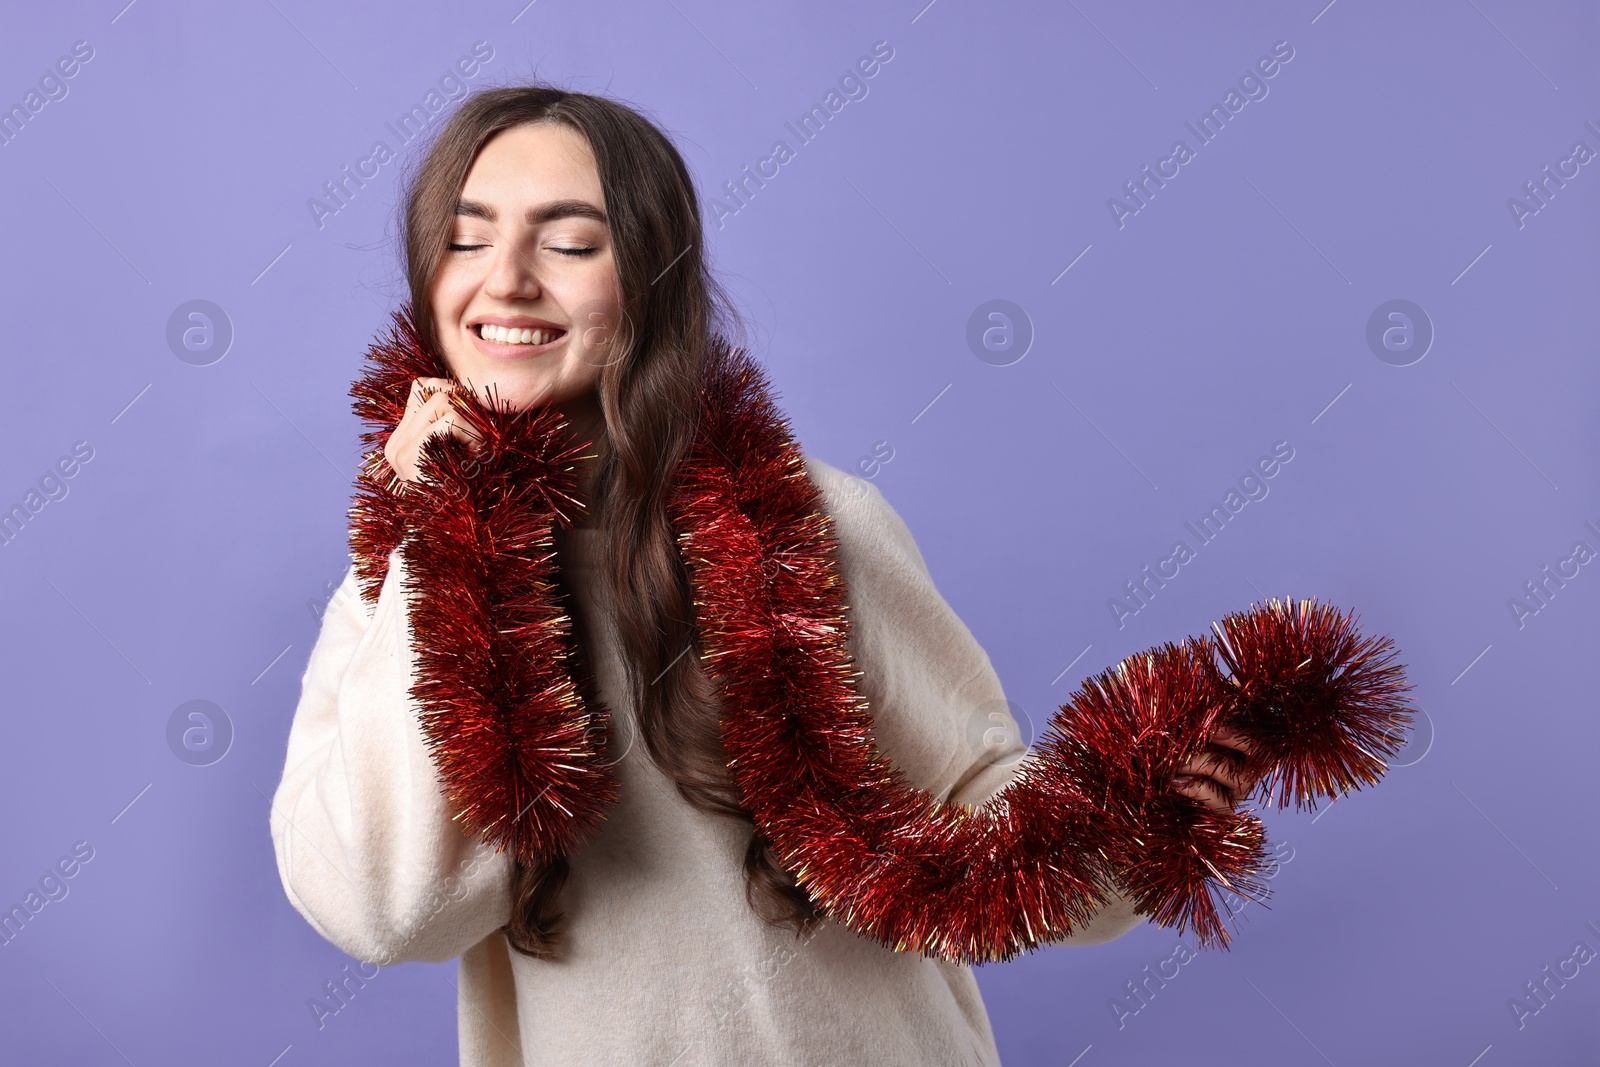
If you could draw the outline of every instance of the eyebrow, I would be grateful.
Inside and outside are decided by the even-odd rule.
[[[525,215],[525,221],[530,225],[536,225],[553,220],[572,217],[590,218],[602,224],[608,224],[607,217],[601,209],[586,201],[578,199],[564,199],[549,202],[528,210]],[[459,199],[455,208],[454,215],[476,218],[492,223],[498,221],[498,214],[494,208],[484,203],[467,199]]]

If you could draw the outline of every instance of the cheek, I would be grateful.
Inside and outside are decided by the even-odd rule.
[[[480,288],[479,279],[471,266],[446,260],[435,277],[431,290],[430,304],[434,318],[436,332],[447,359],[454,356],[449,362],[472,362],[480,358],[464,335],[461,324]]]
[[[620,357],[621,346],[614,343],[620,322],[620,304],[614,276],[608,275],[591,280],[575,293],[579,301],[572,309],[569,320],[573,334],[572,349],[582,366],[573,368],[590,380],[597,380],[600,371],[609,361]]]
[[[564,377],[574,391],[592,389],[597,385],[601,374],[610,356],[610,348],[587,343],[581,336],[569,351]],[[589,331],[591,342],[599,336],[598,331]]]
[[[591,269],[582,280],[580,298],[584,304],[605,314],[608,320],[614,321],[620,301],[620,293],[615,264],[608,254],[602,263],[593,264]]]
[[[451,266],[448,260],[436,275],[432,290],[432,301],[436,317],[441,322],[458,320],[463,312],[477,286],[474,277],[459,265]]]

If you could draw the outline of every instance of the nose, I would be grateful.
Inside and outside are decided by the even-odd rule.
[[[514,241],[502,238],[495,249],[495,258],[483,285],[484,294],[494,299],[509,300],[534,300],[540,295],[541,288],[532,258]]]

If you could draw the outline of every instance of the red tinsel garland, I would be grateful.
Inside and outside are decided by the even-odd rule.
[[[1253,813],[1220,814],[1174,790],[1171,779],[1225,721],[1257,744],[1247,769],[1302,805],[1378,781],[1409,720],[1403,672],[1387,638],[1361,638],[1351,618],[1312,601],[1275,601],[1216,623],[1216,634],[1145,651],[1086,681],[1058,711],[1009,785],[981,806],[939,803],[877,752],[847,643],[850,619],[829,516],[760,368],[743,352],[718,345],[707,360],[698,438],[671,482],[667,505],[692,582],[705,667],[718,684],[729,767],[759,830],[823,912],[889,947],[958,962],[994,962],[1069,936],[1120,886],[1155,923],[1195,929],[1201,944],[1227,947],[1229,935],[1212,895],[1222,888],[1264,898],[1264,827]],[[440,776],[466,830],[532,864],[570,853],[596,832],[617,792],[604,758],[610,728],[574,641],[568,602],[555,572],[553,526],[581,516],[574,461],[583,453],[563,446],[561,415],[549,407],[519,413],[457,393],[451,404],[482,444],[478,452],[442,435],[428,439],[419,465],[425,482],[407,487],[387,478],[381,451],[417,376],[451,377],[443,362],[421,342],[405,308],[352,390],[370,449],[352,510],[351,542],[365,598],[375,601],[396,544],[405,556],[418,673],[413,689]]]

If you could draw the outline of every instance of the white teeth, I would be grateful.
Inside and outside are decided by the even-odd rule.
[[[481,324],[479,328],[480,335],[485,339],[496,343],[541,345],[552,341],[558,337],[561,331],[541,329],[510,329],[490,324]]]

